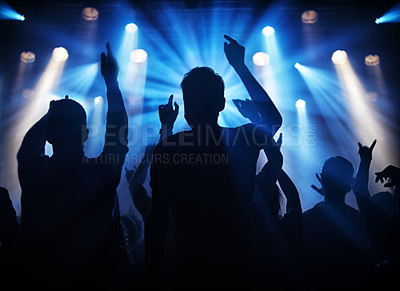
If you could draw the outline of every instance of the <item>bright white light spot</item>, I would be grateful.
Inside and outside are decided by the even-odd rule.
[[[92,7],[87,7],[82,10],[82,17],[84,20],[91,21],[97,20],[99,16],[99,11],[96,9]]]
[[[133,23],[130,23],[126,25],[126,30],[131,33],[133,33],[137,31],[138,29],[137,25]]]
[[[52,57],[53,57],[55,61],[61,62],[65,62],[68,58],[69,56],[68,52],[65,48],[61,47],[58,47],[53,50]]]
[[[270,56],[266,53],[264,52],[258,52],[253,55],[253,63],[258,66],[264,66],[268,64],[269,64],[270,60]]]
[[[25,20],[25,16],[24,15],[20,15],[19,18],[20,21],[24,21]]]
[[[101,104],[103,102],[103,98],[100,96],[96,97],[95,96],[94,103],[97,104]]]
[[[376,24],[380,24],[381,23],[380,18],[376,18],[375,21]]]
[[[299,69],[301,65],[297,62],[294,64],[294,67],[297,69]]]
[[[337,65],[345,64],[348,60],[348,58],[347,53],[343,50],[336,50],[332,55],[331,59],[334,64]]]
[[[274,34],[275,29],[274,28],[270,26],[267,26],[262,29],[262,33],[266,36],[270,36]]]
[[[24,63],[33,63],[35,60],[35,54],[33,52],[29,51],[25,51],[21,53],[20,57],[20,61]]]
[[[131,61],[135,62],[136,63],[143,63],[147,61],[147,59],[148,55],[146,51],[142,49],[136,49],[132,51],[130,57]]]
[[[380,59],[378,55],[370,54],[365,57],[365,64],[368,66],[375,66],[379,65],[380,61]]]
[[[306,102],[302,99],[298,99],[295,104],[298,109],[305,108],[306,104]]]

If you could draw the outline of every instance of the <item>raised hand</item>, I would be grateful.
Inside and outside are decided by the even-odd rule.
[[[106,45],[107,53],[107,54],[103,52],[101,54],[101,73],[104,78],[106,82],[106,83],[110,81],[116,81],[118,76],[119,68],[116,60],[111,50],[110,45],[108,42]]]
[[[160,121],[162,125],[170,127],[171,131],[178,114],[179,110],[179,106],[175,101],[174,104],[174,109],[172,105],[173,99],[173,95],[170,95],[169,99],[167,104],[163,105],[159,105],[158,110]]]
[[[317,185],[312,184],[311,187],[321,195],[324,196],[323,189],[322,191],[322,186],[320,187],[315,186]],[[322,182],[320,174],[316,173],[315,175],[320,184],[321,186],[322,184]]]
[[[390,182],[384,184],[384,187],[389,187],[398,186],[400,183],[400,169],[392,165],[388,165],[383,171],[375,173],[376,177],[375,181],[376,183],[379,181],[383,184],[385,179],[390,179]]]
[[[261,118],[259,114],[252,101],[249,99],[242,100],[238,99],[233,99],[232,101],[242,115],[243,117],[248,118],[251,122],[256,124],[260,122]]]
[[[358,144],[359,148],[358,153],[359,154],[361,159],[366,160],[372,160],[372,152],[376,144],[377,140],[375,139],[371,145],[370,147],[366,146],[363,146],[359,141]]]
[[[224,37],[229,43],[228,42],[224,42],[224,51],[227,59],[231,66],[235,68],[242,66],[244,66],[244,62],[245,48],[241,45],[234,39],[227,35],[224,35]]]

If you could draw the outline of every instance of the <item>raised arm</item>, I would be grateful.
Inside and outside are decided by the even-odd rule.
[[[159,117],[161,123],[160,136],[160,141],[164,139],[166,137],[172,135],[173,127],[179,112],[179,108],[178,104],[174,101],[174,109],[172,104],[173,102],[173,95],[170,95],[169,100],[168,98],[168,103],[164,105],[159,105],[158,109]]]
[[[245,48],[232,38],[224,34],[224,38],[229,41],[224,43],[224,49],[227,60],[234,69],[242,81],[248,92],[262,119],[261,124],[271,130],[270,134],[274,135],[282,124],[282,117],[268,94],[255,78],[245,64],[244,60]]]
[[[109,44],[107,43],[106,47],[107,49],[107,53],[101,53],[101,73],[104,78],[107,89],[107,103],[108,105],[105,144],[103,154],[113,154],[116,156],[109,156],[108,159],[109,163],[115,162],[116,163],[122,165],[124,161],[126,152],[128,151],[127,145],[128,141],[127,139],[128,127],[128,119],[123,100],[119,87],[117,79],[119,70],[115,57],[114,57]]]
[[[302,213],[302,209],[299,194],[297,188],[293,182],[284,170],[282,169],[278,177],[278,181],[281,188],[287,200],[286,209],[286,213],[289,213],[295,211],[299,213]]]
[[[359,149],[358,153],[360,157],[360,162],[358,170],[356,176],[354,187],[354,191],[357,201],[357,203],[362,214],[372,218],[371,216],[377,216],[374,214],[377,210],[377,208],[371,200],[370,192],[368,188],[369,174],[370,165],[372,160],[372,152],[376,144],[376,140],[374,140],[370,147],[361,145],[362,144],[358,143]]]

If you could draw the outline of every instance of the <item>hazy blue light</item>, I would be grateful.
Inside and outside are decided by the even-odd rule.
[[[18,20],[23,21],[25,20],[25,16],[18,13],[6,3],[0,3],[0,19]]]
[[[378,18],[376,18],[375,22],[376,24],[385,23],[396,23],[400,22],[400,3],[398,3],[387,12],[382,16]]]

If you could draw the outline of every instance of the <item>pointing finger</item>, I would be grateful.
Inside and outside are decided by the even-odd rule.
[[[229,41],[234,43],[238,42],[236,40],[227,35],[224,35],[224,38]]]
[[[370,148],[371,152],[373,150],[376,144],[377,140],[375,139],[371,145]]]
[[[112,56],[112,53],[111,48],[109,42],[106,43],[107,52],[108,56]]]

